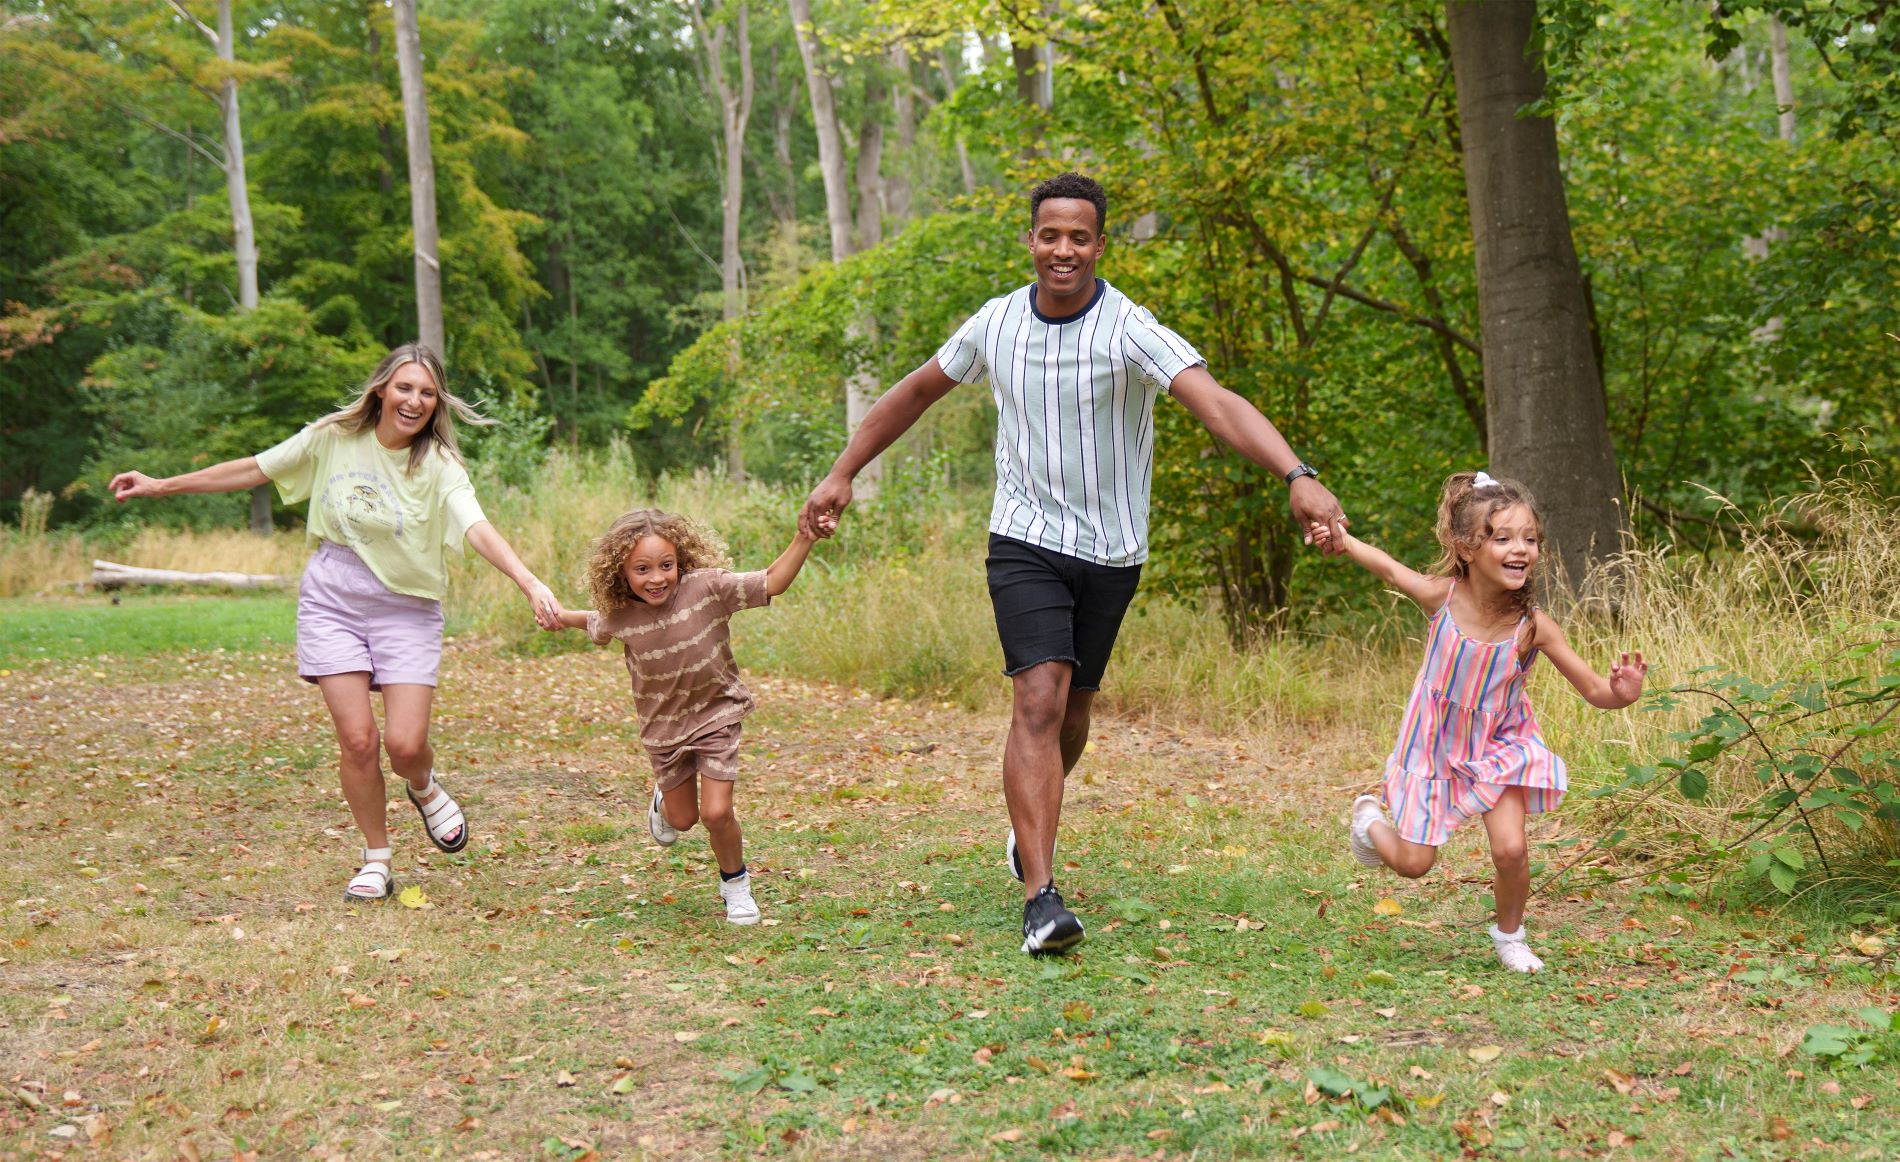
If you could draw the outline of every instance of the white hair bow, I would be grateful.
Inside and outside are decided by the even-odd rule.
[[[1483,488],[1495,485],[1498,482],[1486,472],[1482,470],[1477,470],[1474,476],[1473,485],[1474,488]]]

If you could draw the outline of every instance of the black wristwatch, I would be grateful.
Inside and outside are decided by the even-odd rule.
[[[1289,487],[1296,480],[1302,477],[1312,477],[1317,478],[1319,474],[1318,470],[1309,464],[1302,462],[1285,474],[1284,481]]]

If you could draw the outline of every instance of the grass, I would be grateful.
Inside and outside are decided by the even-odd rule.
[[[295,643],[295,597],[282,593],[260,593],[214,597],[133,593],[118,600],[97,596],[46,599],[0,599],[0,667],[14,667],[37,661],[67,659],[136,658],[187,650],[251,650],[280,647],[288,651]]]
[[[0,833],[0,1018],[14,1103],[0,1111],[0,1156],[615,1158],[1447,1157],[1891,1157],[1900,1147],[1895,1063],[1840,1071],[1796,1051],[1806,1028],[1899,1000],[1890,962],[1853,951],[1840,915],[1607,889],[1534,904],[1529,923],[1550,969],[1533,979],[1499,973],[1482,932],[1488,867],[1475,834],[1460,835],[1425,881],[1366,875],[1345,856],[1338,818],[1387,726],[1383,719],[1292,731],[1275,722],[1214,734],[1106,717],[1067,794],[1061,880],[1091,932],[1078,957],[1043,963],[1017,953],[1018,894],[1000,861],[999,714],[942,701],[894,701],[787,678],[758,677],[739,802],[767,924],[741,931],[722,922],[703,836],[657,850],[640,824],[642,761],[612,653],[530,657],[463,640],[450,647],[437,720],[438,764],[474,819],[475,841],[457,858],[428,850],[408,804],[394,800],[398,878],[426,907],[344,905],[353,838],[334,780],[328,721],[279,648],[173,655],[165,666],[102,669],[81,658],[28,661],[0,685],[8,827]],[[1540,822],[1540,845],[1575,833],[1571,815]]]

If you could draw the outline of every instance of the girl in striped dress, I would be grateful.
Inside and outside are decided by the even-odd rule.
[[[1566,789],[1565,763],[1544,743],[1525,687],[1534,658],[1541,652],[1591,705],[1604,709],[1621,709],[1639,698],[1647,667],[1640,652],[1624,652],[1607,676],[1599,674],[1572,650],[1557,623],[1534,603],[1534,570],[1540,555],[1542,523],[1534,501],[1524,486],[1476,471],[1451,475],[1441,493],[1436,533],[1444,553],[1431,575],[1420,574],[1345,532],[1346,555],[1431,613],[1426,649],[1384,777],[1384,811],[1378,796],[1362,795],[1353,804],[1348,838],[1354,858],[1369,867],[1386,866],[1411,879],[1425,875],[1454,827],[1474,816],[1483,817],[1495,868],[1496,921],[1489,930],[1499,960],[1512,971],[1537,972],[1543,962],[1529,949],[1521,923],[1530,884],[1525,818],[1557,807]],[[1334,534],[1316,524],[1308,539],[1323,544]]]

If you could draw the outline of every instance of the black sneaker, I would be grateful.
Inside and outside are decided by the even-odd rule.
[[[1063,953],[1084,939],[1084,929],[1078,918],[1067,909],[1059,892],[1052,883],[1041,889],[1035,897],[1024,904],[1023,937],[1022,952],[1033,954]]]
[[[1012,875],[1019,883],[1025,879],[1019,850],[1014,829],[1010,828],[1006,842],[1006,859]],[[1054,850],[1052,847],[1051,857],[1053,862]]]

